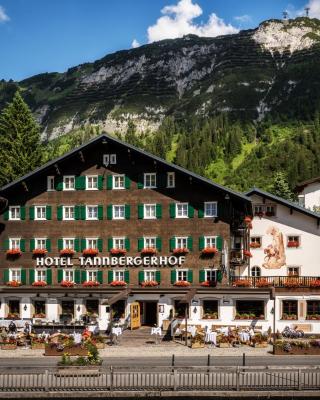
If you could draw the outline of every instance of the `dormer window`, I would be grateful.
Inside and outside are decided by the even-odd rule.
[[[156,173],[145,173],[144,176],[144,188],[156,188]]]
[[[47,179],[47,191],[54,191],[55,189],[55,177],[53,176],[48,176]]]
[[[64,176],[63,179],[63,186],[64,190],[75,190],[75,176]]]
[[[295,235],[296,236],[287,236],[287,247],[290,248],[297,248],[299,247],[301,243],[299,242],[301,241],[300,237]]]
[[[167,188],[174,188],[175,186],[175,173],[173,172],[168,172],[167,175]]]

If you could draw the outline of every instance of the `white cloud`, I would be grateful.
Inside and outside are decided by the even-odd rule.
[[[179,0],[177,4],[164,7],[161,11],[162,15],[156,22],[156,23],[148,28],[148,41],[149,43],[160,40],[177,38],[189,34],[195,34],[199,36],[213,37],[221,35],[236,33],[239,31],[230,24],[227,24],[214,13],[211,14],[207,22],[200,24],[195,22],[194,19],[198,18],[203,12],[200,6],[192,0]]]
[[[306,8],[309,8],[309,17],[314,18],[319,18],[320,20],[320,0],[309,0],[304,6],[303,8],[297,9],[291,4],[289,4],[286,10],[289,14],[289,18],[294,18],[304,16],[306,15]]]
[[[6,22],[10,20],[9,16],[6,14],[5,10],[1,5],[0,8],[0,23],[2,22]]]
[[[240,23],[244,23],[251,22],[252,20],[251,16],[246,14],[245,15],[237,16],[234,17],[234,21],[235,20]]]
[[[132,48],[136,48],[140,46],[140,44],[135,38],[132,42],[131,46]]]
[[[315,18],[320,18],[320,0],[309,0],[309,1],[306,6],[307,7],[311,8],[310,9],[309,13],[310,17]]]

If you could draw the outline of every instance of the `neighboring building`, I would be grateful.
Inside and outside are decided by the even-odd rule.
[[[312,179],[307,180],[298,184],[295,190],[298,194],[298,200],[300,205],[308,209],[315,211],[320,211],[320,176]]]
[[[3,187],[0,191],[0,195],[8,200],[8,206],[0,218],[0,239],[3,246],[0,257],[1,299],[0,318],[9,319],[14,317],[52,324],[77,322],[85,315],[97,314],[100,327],[105,329],[112,316],[126,320],[137,328],[141,324],[161,324],[172,316],[185,314],[183,300],[189,303],[190,320],[203,323],[235,324],[236,313],[249,309],[252,299],[259,298],[264,306],[259,312],[265,326],[270,326],[270,288],[252,289],[235,288],[229,285],[229,277],[240,264],[245,271],[248,258],[244,256],[249,236],[244,217],[252,214],[251,201],[244,195],[237,193],[107,135],[103,134],[84,145]],[[205,255],[216,250],[217,254]]]
[[[253,286],[260,287],[275,286],[274,295],[276,299],[276,326],[280,331],[287,325],[303,324],[305,329],[320,334],[320,264],[320,215],[296,204],[255,188],[245,194],[252,199],[254,216],[250,233],[250,249],[252,256],[250,263],[250,268],[244,266],[238,269],[238,274],[242,276],[249,276]]]

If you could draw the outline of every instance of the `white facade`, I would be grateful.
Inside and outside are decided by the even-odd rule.
[[[299,191],[299,195],[298,196],[300,205],[303,206],[308,209],[313,210],[320,207],[320,180],[305,185],[301,191]]]

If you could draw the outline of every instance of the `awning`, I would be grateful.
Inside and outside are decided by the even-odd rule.
[[[111,298],[105,299],[102,301],[102,305],[111,305],[115,303],[120,300],[127,299],[131,291],[130,289],[126,289],[126,290],[120,292],[112,296]]]
[[[190,302],[193,298],[197,292],[197,289],[195,288],[191,288],[182,298],[179,302],[179,304],[189,304]]]

